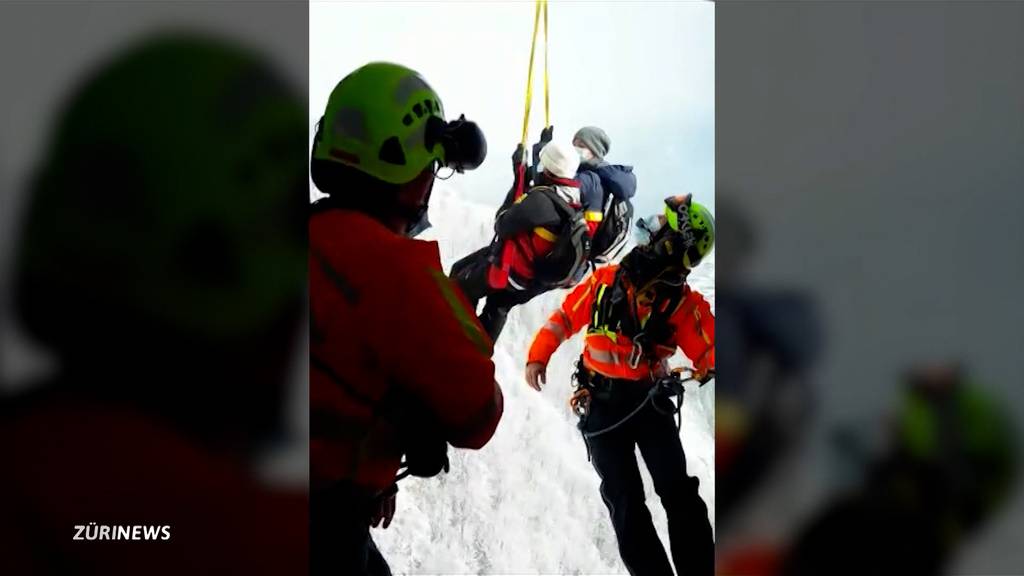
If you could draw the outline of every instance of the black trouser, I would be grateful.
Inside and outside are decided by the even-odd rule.
[[[527,302],[544,291],[531,289],[519,290],[509,286],[505,289],[497,290],[491,287],[488,281],[490,262],[491,246],[487,246],[457,261],[452,267],[450,276],[460,287],[475,309],[480,298],[486,298],[484,309],[479,315],[479,320],[492,341],[496,342],[505,324],[509,311],[514,307]]]
[[[667,515],[673,563],[679,575],[712,576],[714,568],[714,543],[706,506],[698,493],[699,479],[687,475],[685,457],[673,415],[660,413],[649,404],[627,422],[613,430],[587,439],[592,462],[601,479],[601,495],[609,511],[623,561],[632,576],[671,575],[672,569],[645,502],[645,496],[635,451],[638,446]],[[599,431],[618,422],[644,401],[649,387],[640,382],[613,381],[609,392],[593,395],[588,414],[580,427],[585,432]]]
[[[347,482],[334,484],[328,488],[310,491],[310,562],[311,574],[329,576],[391,576],[390,569],[374,543],[369,532],[370,517],[374,509],[373,497]]]

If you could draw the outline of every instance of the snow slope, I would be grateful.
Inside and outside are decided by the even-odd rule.
[[[533,335],[562,300],[566,292],[556,290],[512,311],[494,354],[497,377],[505,397],[505,413],[493,439],[480,451],[451,450],[451,472],[432,479],[408,479],[401,482],[396,516],[389,530],[374,529],[374,537],[395,574],[625,574],[608,515],[598,490],[599,478],[586,458],[586,449],[567,404],[573,363],[583,348],[580,334],[562,345],[548,367],[548,384],[540,394],[528,387],[523,378],[524,360]],[[421,237],[438,241],[445,270],[460,257],[484,245],[491,238],[494,208],[467,202],[456,181],[436,182],[429,215],[434,227]],[[713,426],[714,382],[685,395],[681,436],[687,456],[689,473],[700,478],[700,489],[714,526]],[[711,257],[691,274],[691,284],[714,304],[714,261]],[[646,472],[641,465],[650,508],[663,543],[668,547],[666,518]],[[686,361],[679,355],[673,365]]]

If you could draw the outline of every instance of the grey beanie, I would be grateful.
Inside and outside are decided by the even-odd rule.
[[[597,157],[602,159],[609,151],[611,142],[607,134],[600,128],[593,126],[587,126],[578,130],[574,137],[574,140],[579,140]]]

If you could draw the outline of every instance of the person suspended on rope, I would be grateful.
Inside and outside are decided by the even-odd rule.
[[[486,142],[478,127],[463,117],[446,122],[440,97],[417,72],[397,64],[374,62],[355,70],[336,85],[317,128],[310,167],[313,184],[328,197],[314,202],[309,222],[310,342],[310,552],[313,574],[390,574],[370,535],[369,526],[389,525],[395,507],[396,475],[432,476],[448,468],[447,446],[479,449],[490,440],[503,412],[503,397],[495,378],[491,342],[458,289],[442,272],[437,243],[411,239],[424,227],[436,169],[472,170],[481,164],[486,154]]]
[[[575,285],[587,271],[590,237],[591,233],[584,220],[578,181],[574,180],[580,157],[569,142],[552,141],[539,151],[539,172],[535,178],[536,184],[516,199],[506,203],[496,216],[494,240],[487,246],[453,264],[450,275],[473,305],[483,298],[486,302],[479,319],[492,340],[497,341],[510,310],[551,289]]]
[[[572,143],[580,157],[580,164],[575,179],[580,183],[580,196],[586,222],[591,232],[592,240],[589,258],[597,264],[604,264],[615,258],[626,244],[634,212],[631,200],[636,193],[637,181],[632,166],[607,163],[605,157],[611,148],[611,140],[604,130],[595,126],[585,126],[577,131],[573,137]],[[532,165],[526,165],[524,172],[526,181],[532,184],[539,164],[539,152],[553,137],[553,126],[548,126],[542,130],[539,141],[532,146]],[[519,177],[518,166],[525,161],[525,148],[520,143],[512,156],[514,179]],[[502,205],[504,207],[513,201],[518,182],[514,183]]]
[[[713,249],[715,234],[714,218],[706,208],[686,195],[666,198],[664,215],[649,220],[650,241],[633,248],[618,265],[602,266],[570,293],[535,336],[528,354],[526,373],[527,385],[539,391],[546,382],[546,368],[556,349],[575,333],[587,327],[583,353],[576,370],[577,389],[569,402],[577,414],[592,463],[601,478],[601,494],[609,511],[623,561],[631,574],[672,574],[672,569],[649,513],[634,450],[638,445],[668,517],[673,563],[678,574],[713,574],[714,546],[707,508],[698,491],[699,479],[687,475],[685,458],[670,396],[681,398],[681,383],[666,361],[680,348],[693,364],[692,378],[704,383],[714,375],[714,319],[707,301],[685,283],[689,272]]]

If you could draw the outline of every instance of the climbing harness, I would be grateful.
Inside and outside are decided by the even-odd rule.
[[[611,285],[602,285],[596,294],[588,333],[592,334],[597,333],[606,334],[614,339],[616,334],[621,334],[632,340],[632,347],[626,361],[630,369],[636,369],[644,359],[656,359],[658,343],[665,341],[670,334],[668,321],[682,303],[685,293],[680,290],[673,290],[666,296],[655,290],[653,282],[638,290],[622,283],[627,271],[620,267]],[[638,302],[643,297],[649,310],[641,315]]]
[[[621,427],[634,417],[649,404],[660,414],[669,415],[675,415],[677,420],[677,430],[681,430],[681,409],[685,390],[684,383],[693,381],[698,382],[701,387],[714,376],[714,371],[709,372],[708,378],[703,381],[697,380],[693,371],[684,369],[675,369],[667,375],[656,380],[643,401],[627,415],[613,424],[595,431],[583,431],[584,438],[588,439],[605,434]],[[574,410],[581,418],[585,418],[589,412],[591,394],[589,390],[590,383],[580,384],[573,398],[580,396],[588,399],[585,403],[577,403],[573,405]],[[656,401],[662,398],[669,400],[672,404],[672,409],[668,410],[663,409]],[[580,392],[580,388],[588,391],[584,394]],[[582,411],[576,407],[581,404],[583,407]],[[673,397],[678,400],[672,402]],[[687,375],[683,376],[684,371]]]

